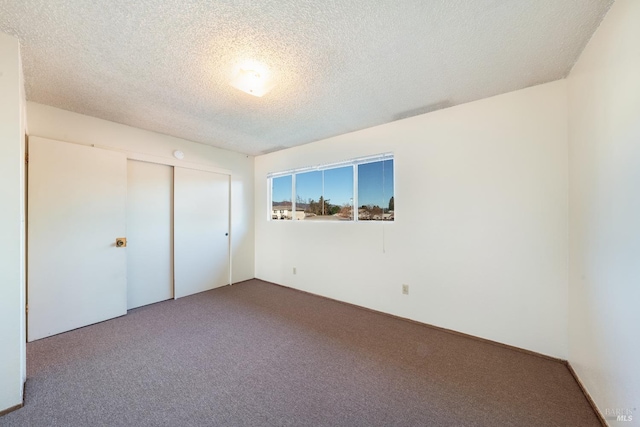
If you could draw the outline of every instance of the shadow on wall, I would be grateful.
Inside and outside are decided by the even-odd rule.
[[[395,121],[405,119],[407,118],[424,114],[453,106],[452,102],[449,100],[443,100],[435,103],[402,112],[394,115],[391,121]]]

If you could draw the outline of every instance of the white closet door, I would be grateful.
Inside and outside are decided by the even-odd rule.
[[[127,165],[125,154],[90,147],[33,137],[29,141],[28,196],[28,341],[35,340],[126,314],[126,248],[116,246],[116,238],[125,237],[125,209],[127,185]]]
[[[172,224],[173,170],[171,166],[128,160],[127,191],[127,308],[130,309],[173,298],[173,259]]]
[[[229,283],[229,176],[215,173],[175,167],[174,172],[174,245],[175,297],[177,298],[212,289]]]

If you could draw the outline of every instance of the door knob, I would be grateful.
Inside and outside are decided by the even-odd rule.
[[[126,247],[127,245],[127,239],[124,237],[120,238],[116,238],[116,247]]]

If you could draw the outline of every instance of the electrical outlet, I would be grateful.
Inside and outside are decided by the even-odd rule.
[[[293,274],[296,275],[297,274],[297,270],[296,267],[293,267]]]
[[[403,284],[402,287],[402,294],[407,295],[409,294],[409,285],[405,284]]]

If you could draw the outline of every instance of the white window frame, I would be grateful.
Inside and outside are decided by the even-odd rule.
[[[272,194],[273,190],[273,179],[290,175],[292,176],[291,200],[292,206],[292,222],[295,222],[296,202],[296,174],[315,171],[321,171],[343,167],[351,166],[353,174],[353,202],[352,206],[353,214],[353,219],[348,221],[330,221],[333,222],[350,223],[354,222],[381,223],[395,223],[395,205],[394,208],[394,221],[362,221],[358,219],[358,212],[359,206],[358,201],[358,165],[390,160],[394,160],[393,185],[393,195],[395,203],[395,188],[396,184],[395,175],[395,160],[393,152],[361,157],[344,161],[313,166],[291,169],[267,174],[268,188],[267,196],[268,200],[268,220],[272,222],[273,202]],[[319,220],[314,222],[323,221]]]

